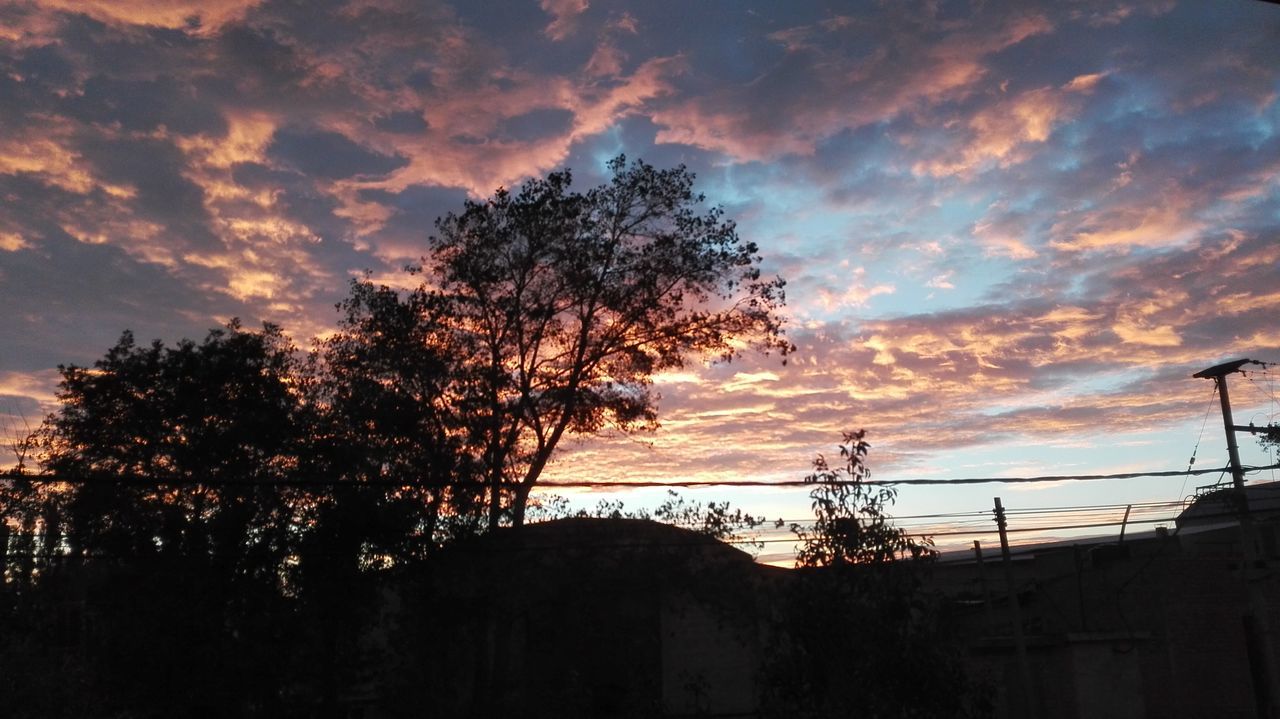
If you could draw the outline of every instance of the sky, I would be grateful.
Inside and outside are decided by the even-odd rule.
[[[400,268],[420,258],[435,217],[527,179],[568,167],[582,190],[603,182],[606,162],[621,152],[659,167],[689,166],[701,191],[759,246],[765,271],[787,279],[788,335],[799,349],[788,363],[749,354],[727,365],[699,361],[657,378],[662,426],[655,434],[570,441],[546,479],[771,480],[803,478],[817,452],[832,455],[844,429],[867,428],[876,479],[1054,475],[1166,470],[1224,466],[1227,452],[1210,382],[1190,374],[1228,359],[1280,360],[1280,5],[1257,2],[714,2],[324,0],[0,0],[0,405],[0,426],[11,434],[53,410],[59,363],[91,364],[128,328],[144,339],[198,338],[231,318],[278,323],[302,345],[333,328],[350,278],[366,273],[391,284],[411,284]],[[1212,477],[902,489],[895,512],[904,515],[988,510],[997,495],[1011,508],[1181,500]],[[806,516],[804,491],[720,488],[689,493],[772,516]],[[1231,377],[1237,423],[1276,421],[1274,370]],[[1272,462],[1252,438],[1240,437],[1246,464]],[[640,505],[661,497],[651,489],[614,495]]]

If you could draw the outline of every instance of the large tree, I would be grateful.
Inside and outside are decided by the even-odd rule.
[[[683,166],[664,171],[620,156],[609,163],[610,181],[585,192],[573,192],[568,169],[526,183],[514,193],[501,189],[484,202],[468,201],[462,211],[439,219],[424,262],[410,269],[422,276],[421,285],[398,301],[413,308],[426,327],[419,334],[463,359],[442,394],[468,437],[460,444],[471,449],[486,487],[489,527],[522,523],[529,495],[565,434],[595,432],[609,425],[628,431],[655,426],[657,397],[651,385],[655,372],[675,368],[696,357],[730,358],[749,345],[786,354],[791,348],[781,330],[782,279],[761,277],[756,245],[740,239],[735,223],[693,190],[694,175]],[[353,328],[379,312],[402,313],[402,307],[356,302],[348,305]],[[356,283],[355,296],[372,297],[368,281]]]
[[[304,433],[293,346],[277,327],[268,325],[258,332],[245,331],[235,321],[225,329],[212,330],[201,343],[185,340],[171,348],[158,341],[140,347],[129,332],[91,367],[62,366],[58,410],[35,434],[42,470],[76,483],[50,496],[64,505],[65,539],[72,556],[102,551],[113,554],[164,553],[206,556],[216,562],[240,563],[246,553],[283,553],[284,497],[271,486],[295,467]]]
[[[296,501],[282,484],[292,475],[306,433],[293,348],[274,326],[253,333],[233,324],[196,342],[137,344],[129,332],[91,367],[62,366],[58,409],[32,437],[42,472],[12,477],[0,487],[0,520],[22,529],[19,546],[30,554],[8,584],[23,600],[0,611],[1,632],[10,640],[0,652],[0,694],[8,694],[14,715],[189,714],[198,706],[210,714],[270,714],[279,697],[288,600],[280,587],[294,552]]]
[[[343,312],[338,331],[325,339],[312,358],[308,396],[318,417],[309,472],[340,482],[357,482],[365,486],[359,497],[378,497],[385,503],[377,526],[369,526],[367,534],[386,537],[377,551],[403,560],[418,555],[455,536],[480,530],[483,516],[483,489],[469,443],[468,414],[455,406],[460,386],[466,386],[467,362],[440,332],[439,308],[423,303],[430,298],[419,295],[404,297],[387,288],[356,282],[349,297],[338,306]]]
[[[341,327],[306,364],[277,327],[247,332],[235,322],[197,342],[137,344],[130,332],[90,367],[62,366],[58,408],[32,437],[40,472],[0,480],[0,523],[19,528],[21,563],[10,574],[26,602],[8,616],[0,600],[0,634],[10,622],[32,646],[44,647],[54,632],[40,622],[59,607],[78,604],[93,621],[92,636],[71,637],[83,650],[26,648],[18,640],[0,652],[0,694],[11,677],[25,691],[16,705],[37,714],[80,713],[75,702],[95,696],[104,704],[188,715],[197,705],[225,715],[278,715],[285,704],[321,716],[340,715],[340,694],[359,677],[361,629],[375,601],[373,570],[421,558],[452,533],[476,530],[482,514],[454,439],[458,434],[435,400],[450,374],[448,357],[438,356],[392,312],[378,312],[378,324]],[[46,700],[48,686],[29,680],[69,656],[83,692]],[[377,306],[377,296],[355,296],[351,302]],[[156,681],[179,691],[155,691]]]

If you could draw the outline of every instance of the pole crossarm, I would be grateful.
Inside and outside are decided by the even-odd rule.
[[[1217,379],[1229,374],[1241,371],[1241,367],[1247,364],[1265,365],[1264,363],[1248,359],[1241,359],[1216,365],[1198,372],[1192,375],[1193,378],[1212,378]]]

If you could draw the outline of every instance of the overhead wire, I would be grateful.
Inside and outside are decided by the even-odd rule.
[[[1218,392],[1218,383],[1214,382],[1209,400],[1199,433],[1196,440],[1192,453],[1187,466],[1186,475],[1180,488],[1178,496],[1180,500],[1184,497],[1186,482],[1190,478],[1192,469],[1197,457],[1199,447],[1204,435],[1208,420],[1213,408],[1213,404]]]
[[[0,473],[0,480],[40,483],[64,483],[111,482],[149,486],[197,485],[201,486],[290,487],[320,486],[342,488],[361,487],[420,488],[441,488],[455,485],[450,483],[375,479],[358,481],[313,477],[293,477],[261,482],[186,477],[174,478],[111,475],[81,476]],[[1132,515],[1134,509],[1140,516],[1183,505],[1179,500],[1167,502],[1154,501],[1124,504],[1017,508],[1007,509],[1009,515],[1050,520],[1069,514],[1075,521],[1069,524],[1036,522],[1033,526],[1009,527],[1008,533],[1047,532],[1107,527],[1123,524],[1147,524],[1173,521],[1174,517],[1147,518]],[[836,484],[859,484],[877,486],[954,486],[993,483],[1007,484],[1110,480],[1182,476],[1180,497],[1190,476],[1227,472],[1229,468],[1192,469],[1217,391],[1216,383],[1187,469],[1183,471],[1152,471],[1083,475],[1054,475],[1019,477],[916,478],[836,481]],[[766,487],[773,488],[810,487],[816,483],[800,480],[790,481],[716,480],[660,481],[549,480],[538,483],[538,489],[580,488],[733,487]],[[892,520],[940,519],[953,521],[900,525],[904,530],[946,529],[926,533],[933,537],[992,535],[998,531],[994,528],[978,529],[979,523],[990,521],[991,510],[980,511],[905,515]],[[799,541],[795,536],[782,539],[736,539],[728,543],[762,544]],[[1132,513],[1127,520],[1115,520],[1112,515],[1124,507]],[[1251,472],[1277,469],[1280,465],[1274,461],[1270,466],[1245,468]],[[1271,399],[1275,402],[1274,392],[1268,392]]]
[[[445,488],[463,486],[456,483],[439,481],[376,479],[353,480],[313,477],[289,477],[259,481],[249,481],[186,477],[152,477],[114,473],[86,475],[24,474],[0,473],[0,480],[46,483],[82,484],[92,482],[135,484],[146,486],[205,486],[292,487],[296,486],[425,488]],[[880,486],[957,486],[994,483],[1007,484],[1112,480],[1144,478],[1175,477],[1226,472],[1229,468],[1213,468],[1188,471],[1146,471],[1104,474],[1053,475],[1014,477],[910,478],[880,480],[868,479],[831,481],[824,484]],[[811,487],[819,483],[802,480],[686,480],[668,481],[646,480],[545,480],[537,483],[535,489],[577,488],[748,487],[774,488]],[[1280,465],[1245,467],[1250,472],[1274,469]]]
[[[1120,520],[1105,522],[1094,522],[1075,524],[1064,524],[1038,527],[1011,527],[1006,529],[1007,534],[1070,530],[1118,526],[1122,524],[1156,524],[1164,522],[1174,522],[1175,516],[1139,520],[1130,519],[1126,522]],[[999,529],[993,526],[989,529],[981,530],[962,530],[931,533],[930,537],[961,536],[978,536],[998,534]],[[801,541],[796,537],[781,538],[741,539],[721,540],[731,544],[745,544],[749,543],[768,544]]]
[[[1173,517],[1160,516],[1152,519],[1145,516],[1178,507],[1181,502],[1148,502],[1042,507],[1007,508],[1007,514],[1028,521],[1024,526],[1009,528],[1010,533],[1044,532],[1098,528],[1123,524],[1124,520],[1116,518],[1116,513],[1127,508],[1131,514],[1127,524],[1158,523],[1172,521]],[[887,517],[900,528],[914,536],[947,537],[992,535],[996,528],[982,528],[983,524],[992,520],[993,513],[989,509],[963,512],[947,512]],[[380,482],[358,483],[329,480],[300,482],[296,480],[276,483],[285,486],[294,486],[299,484],[347,487],[369,484],[377,486],[418,486],[423,483]],[[39,475],[0,475],[0,479],[19,479],[38,482],[82,482],[95,480],[82,477]],[[192,480],[148,481],[144,485],[194,484],[211,485],[224,484],[265,487],[261,484],[245,482],[200,482]],[[548,482],[549,486],[632,487],[637,483],[621,482]],[[798,538],[766,539],[757,537],[730,542],[748,544],[795,542]],[[747,486],[778,486],[797,487],[812,486],[807,482],[753,482]],[[721,482],[690,482],[684,483],[662,482],[660,486],[722,486]],[[1178,472],[1126,473],[1122,477],[1163,476],[1178,476]],[[984,481],[1011,482],[1043,479],[1039,478],[980,478]],[[1077,476],[1081,479],[1114,478],[1118,475]],[[783,520],[786,525],[804,525],[799,522]],[[108,476],[107,481],[128,481]],[[1203,473],[1221,470],[1199,470]],[[913,520],[945,520],[919,522]]]

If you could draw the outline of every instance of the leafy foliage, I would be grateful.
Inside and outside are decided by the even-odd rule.
[[[522,523],[530,492],[565,433],[592,433],[609,424],[626,431],[655,427],[657,398],[651,388],[652,373],[682,366],[689,356],[710,354],[729,360],[747,343],[785,354],[791,350],[781,331],[782,279],[761,279],[755,244],[740,241],[735,224],[718,209],[700,210],[705,198],[693,192],[693,174],[682,167],[664,171],[620,156],[611,162],[612,181],[583,193],[572,192],[568,170],[525,183],[516,194],[501,189],[485,202],[468,202],[463,211],[439,219],[429,258],[417,269],[425,281],[402,302],[416,309],[425,336],[433,336],[464,360],[448,399],[466,418],[470,433],[465,444],[473,449],[488,486],[489,526],[494,528],[506,515],[514,525]]]
[[[843,465],[833,468],[821,454],[813,462],[813,473],[804,478],[806,482],[815,485],[810,494],[815,520],[812,529],[793,524],[792,530],[804,544],[797,554],[797,567],[843,566],[851,564],[882,565],[901,559],[931,559],[935,555],[930,538],[916,538],[893,525],[887,511],[897,498],[894,487],[869,485],[870,471],[865,462],[870,446],[865,440],[865,430],[846,433],[839,449]]]
[[[170,349],[158,342],[139,348],[129,332],[91,368],[63,366],[59,397],[62,409],[37,431],[41,467],[50,473],[86,479],[76,490],[44,497],[64,506],[70,553],[155,554],[204,555],[215,561],[232,561],[246,552],[280,553],[280,534],[262,530],[280,523],[283,497],[278,493],[257,491],[286,475],[297,462],[301,429],[301,405],[292,384],[296,369],[292,348],[277,328],[269,325],[260,332],[245,332],[235,322],[225,330],[213,330],[200,345],[186,340]],[[165,486],[127,480],[140,478],[168,480]]]
[[[1265,427],[1258,442],[1265,448],[1271,450],[1276,450],[1280,449],[1280,424],[1270,424]]]
[[[5,486],[0,518],[20,530],[15,547],[23,561],[10,575],[9,590],[19,598],[2,616],[15,653],[3,652],[0,671],[14,690],[13,710],[41,715],[83,715],[90,707],[75,707],[75,699],[93,699],[92,712],[185,713],[187,707],[218,706],[229,712],[251,714],[274,706],[281,676],[277,656],[289,627],[276,625],[290,602],[280,588],[294,548],[296,498],[279,486],[297,464],[306,422],[294,382],[297,367],[292,348],[275,327],[247,333],[234,323],[196,343],[137,345],[129,332],[93,368],[61,367],[60,408],[34,436],[43,469],[77,481],[72,484],[45,484],[23,474]],[[83,691],[71,693],[47,683],[73,680]]]
[[[380,514],[378,524],[366,529],[386,535],[377,552],[402,559],[420,556],[453,536],[478,532],[483,490],[469,444],[472,416],[454,401],[468,382],[465,356],[440,333],[441,322],[433,315],[443,309],[421,293],[403,299],[394,291],[358,281],[339,308],[343,311],[339,331],[324,341],[310,360],[310,399],[320,420],[312,439],[314,452],[309,473],[334,480],[364,484],[360,497],[378,496],[392,515]],[[384,492],[368,492],[370,484],[388,487]]]
[[[374,603],[372,570],[424,558],[451,533],[478,527],[476,500],[466,501],[467,470],[429,401],[447,368],[427,362],[410,337],[392,340],[392,329],[337,334],[306,364],[277,327],[248,332],[235,322],[198,342],[139,346],[129,332],[92,367],[61,367],[60,408],[33,436],[41,469],[70,483],[24,474],[0,485],[0,519],[18,529],[9,586],[24,599],[5,616],[39,645],[50,629],[29,620],[53,608],[68,606],[74,628],[67,640],[86,649],[69,655],[60,645],[0,657],[35,702],[49,667],[72,658],[81,683],[103,705],[182,715],[203,704],[234,715],[275,714],[289,686],[291,706],[336,713],[341,695],[359,675],[360,623]],[[159,692],[153,684],[179,670],[171,658],[183,656],[182,694]]]
[[[529,508],[529,518],[538,521],[547,521],[569,517],[623,519],[649,519],[691,530],[705,536],[736,545],[751,544],[745,533],[766,523],[765,517],[752,515],[726,502],[711,501],[706,503],[688,499],[673,490],[668,490],[667,495],[661,503],[651,511],[644,508],[629,510],[621,500],[602,500],[592,509],[571,510],[566,499],[557,495],[531,502]]]
[[[922,579],[936,553],[929,539],[918,539],[893,526],[888,511],[896,497],[892,489],[867,484],[870,474],[865,462],[869,450],[864,431],[846,432],[839,452],[844,464],[834,468],[820,455],[814,462],[814,471],[805,480],[815,485],[810,493],[815,519],[812,529],[792,526],[803,545],[796,558],[801,574],[781,593],[778,631],[765,672],[764,707],[770,715],[793,717],[949,718],[984,715],[986,706],[967,681],[960,662],[938,622],[935,599],[923,589]]]

